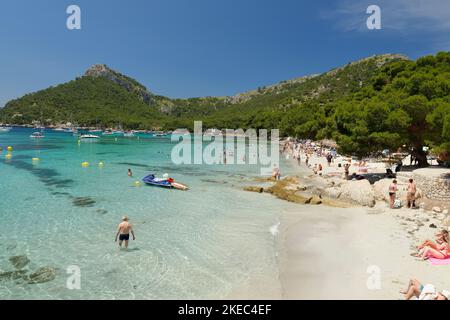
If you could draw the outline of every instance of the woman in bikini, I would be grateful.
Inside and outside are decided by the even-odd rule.
[[[441,234],[438,241],[438,244],[433,244],[430,242],[424,246],[422,250],[423,250],[420,256],[423,260],[426,260],[430,258],[442,259],[446,259],[448,257],[449,247],[449,237],[448,232],[441,232]]]
[[[447,237],[448,239],[449,234],[447,230],[442,230],[434,235],[436,240],[435,242],[431,240],[428,239],[424,241],[421,245],[418,246],[418,250],[422,250],[423,248],[427,246],[433,248],[433,249],[437,249],[438,245],[440,245],[445,241],[444,238]]]
[[[395,200],[396,196],[396,192],[398,191],[397,183],[397,180],[394,179],[392,183],[390,184],[389,189],[390,207],[392,210],[394,207]]]

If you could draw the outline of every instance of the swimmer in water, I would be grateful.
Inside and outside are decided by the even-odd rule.
[[[128,169],[128,176],[131,177],[133,176],[133,174],[131,170],[132,169]]]

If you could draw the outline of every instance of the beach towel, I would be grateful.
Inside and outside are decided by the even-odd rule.
[[[420,300],[433,300],[436,298],[437,294],[437,292],[435,286],[431,284],[425,284],[420,294],[419,299]]]
[[[436,266],[439,265],[450,265],[450,258],[449,256],[445,259],[439,259],[433,258],[429,258],[431,264]]]
[[[343,174],[340,172],[329,172],[325,175],[330,176],[340,176]]]

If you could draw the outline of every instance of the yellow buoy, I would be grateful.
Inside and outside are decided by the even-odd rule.
[[[34,162],[36,162],[40,161],[40,158],[32,158],[33,163]]]
[[[98,165],[99,167],[103,167],[104,165],[104,163],[103,162],[99,162]]]
[[[141,185],[140,181],[135,181],[135,185],[136,187],[140,187]]]
[[[7,151],[11,152],[12,150],[13,152],[13,148],[10,146],[8,146],[7,149]]]
[[[82,167],[88,167],[89,166],[89,162],[84,162],[80,165],[82,165]]]
[[[7,159],[11,159],[12,157],[12,155],[10,154],[6,154],[5,157]]]

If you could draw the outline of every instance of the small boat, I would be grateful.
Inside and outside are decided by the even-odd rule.
[[[107,130],[102,133],[102,134],[106,136],[114,135],[114,134],[111,130]]]
[[[105,130],[103,133],[104,136],[122,136],[124,133],[122,131],[112,130]]]
[[[30,138],[34,138],[37,139],[43,138],[45,137],[42,132],[35,132],[31,134],[30,137]]]
[[[92,134],[101,134],[104,132],[100,129],[96,129],[94,130],[90,130],[89,133]]]
[[[190,135],[190,133],[188,129],[184,128],[182,129],[177,129],[172,132],[172,136],[183,136]]]
[[[209,129],[205,131],[204,136],[211,136],[209,137],[216,136],[220,136],[222,135],[222,131],[218,129],[214,128],[210,129]]]
[[[152,185],[167,188],[172,188],[180,190],[184,190],[184,191],[189,189],[187,186],[180,183],[174,182],[175,181],[171,178],[157,178],[153,175],[155,174],[150,174],[142,179],[142,181],[148,185]]]
[[[100,139],[100,137],[95,135],[89,134],[84,134],[79,137],[81,141],[82,140],[96,140]]]
[[[172,184],[170,183],[168,179],[158,178],[157,178],[152,174],[150,174],[142,179],[142,180],[145,184],[150,185],[158,186],[168,188],[173,188]]]
[[[135,135],[133,131],[128,131],[130,132],[125,132],[124,135],[124,137],[134,137]]]
[[[5,133],[11,131],[12,128],[10,127],[0,127],[0,133]]]
[[[154,132],[153,136],[154,135],[156,137],[167,137],[168,135],[167,133],[159,131],[160,132]]]

